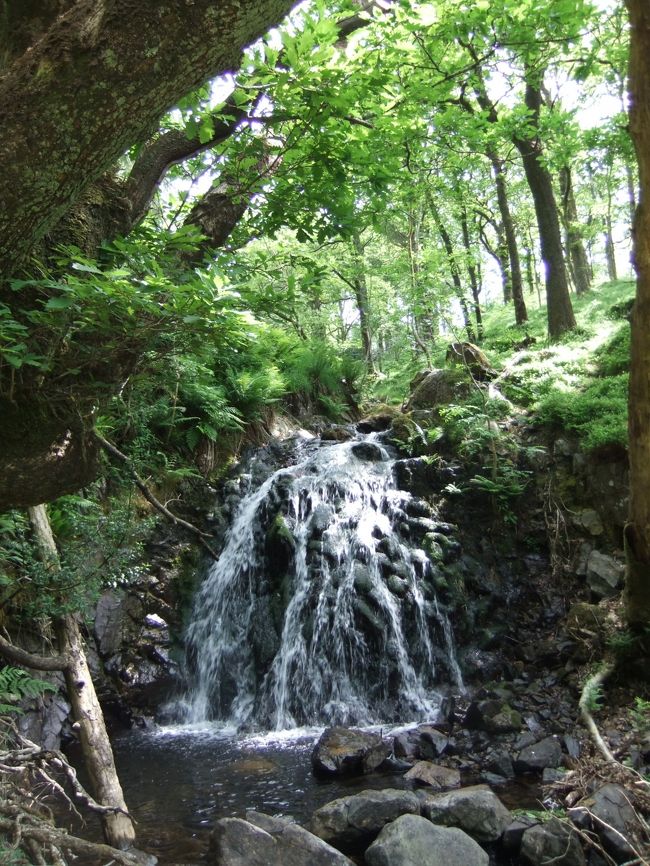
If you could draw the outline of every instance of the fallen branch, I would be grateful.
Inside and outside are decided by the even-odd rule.
[[[595,693],[604,683],[614,670],[616,664],[612,661],[604,662],[596,672],[585,681],[578,704],[581,717],[585,724],[598,750],[608,762],[619,763],[608,747],[601,735],[591,713],[589,706]]]
[[[191,523],[178,517],[171,512],[157,499],[135,469],[130,459],[115,446],[95,431],[93,431],[96,439],[100,446],[110,455],[126,465],[136,485],[148,502],[168,520],[175,525],[182,527],[194,535],[202,545],[215,560],[218,556],[206,540],[210,536]]]

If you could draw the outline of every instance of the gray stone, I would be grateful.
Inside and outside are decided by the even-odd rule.
[[[511,756],[506,752],[498,752],[493,755],[488,763],[487,767],[490,772],[495,773],[506,778],[513,778],[515,774],[514,768]]]
[[[561,765],[563,760],[563,756],[561,746],[559,740],[554,735],[526,747],[521,750],[514,763],[515,771],[520,774],[530,772],[540,772],[547,767],[557,767]]]
[[[526,830],[522,835],[520,854],[523,861],[531,866],[543,866],[552,862],[554,866],[585,866],[586,860],[576,832],[572,830],[564,823],[555,818],[551,819]]]
[[[581,510],[574,516],[573,520],[576,525],[584,530],[592,536],[597,536],[602,535],[604,531],[604,527],[600,516],[596,510],[587,508]]]
[[[599,836],[604,848],[619,862],[632,859],[636,856],[633,848],[627,840],[634,841],[640,829],[636,813],[629,801],[629,796],[622,787],[610,783],[600,787],[590,796],[582,799],[574,808],[569,810],[569,816],[575,825],[583,830],[592,831]]]
[[[365,862],[370,866],[489,866],[489,855],[472,839],[461,830],[436,826],[425,819],[414,815],[404,815],[384,827],[378,837],[365,853]]]
[[[210,866],[352,866],[352,862],[343,854],[295,823],[265,815],[249,813],[249,820],[234,818],[223,818],[217,821],[211,835],[209,849],[204,861]]]
[[[414,409],[428,409],[454,402],[466,396],[469,392],[471,383],[464,371],[442,369],[438,370],[427,371],[412,381],[412,392],[404,411],[410,411]]]
[[[448,750],[450,742],[449,737],[430,725],[419,725],[418,730],[420,737],[420,754],[422,758],[429,759],[440,757]]]
[[[485,785],[476,785],[459,790],[440,794],[430,794],[422,801],[422,814],[433,822],[459,828],[478,840],[486,842],[498,840],[512,819],[512,815],[490,788]]]
[[[471,729],[484,730],[490,733],[507,733],[520,731],[523,725],[521,714],[512,708],[504,701],[493,699],[470,703],[464,718],[464,725]]]
[[[460,775],[459,770],[434,764],[428,761],[419,761],[405,774],[404,778],[408,780],[440,790],[460,787]]]
[[[377,462],[386,459],[386,455],[381,447],[371,442],[360,442],[354,444],[351,449],[354,456],[363,461]]]
[[[602,598],[611,597],[617,594],[622,584],[625,568],[624,564],[613,557],[592,549],[587,561],[586,578],[592,592]]]
[[[391,742],[371,733],[342,727],[333,727],[325,730],[314,748],[311,758],[313,772],[317,775],[330,776],[361,775],[375,770],[391,752]]]
[[[525,831],[539,824],[539,820],[530,816],[522,815],[511,822],[505,829],[502,838],[502,843],[503,847],[508,853],[515,854],[519,852],[523,835]]]
[[[384,826],[404,814],[420,814],[420,802],[413,792],[393,789],[369,790],[333,801],[316,810],[312,817],[310,828],[313,833],[340,850],[353,851],[365,848],[373,841]]]

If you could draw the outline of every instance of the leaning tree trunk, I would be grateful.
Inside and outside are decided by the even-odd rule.
[[[56,620],[55,625],[60,655],[66,659],[64,673],[68,696],[73,708],[73,713],[86,768],[90,777],[95,798],[100,805],[112,808],[116,811],[102,814],[103,831],[106,841],[115,848],[124,849],[132,847],[135,842],[135,831],[133,822],[129,815],[115,767],[112,750],[101,709],[87,663],[83,641],[77,619],[73,614],[65,614]],[[28,508],[29,516],[41,557],[48,568],[57,572],[60,567],[57,548],[55,544],[45,506],[39,505]]]
[[[564,258],[558,212],[550,173],[540,160],[541,146],[539,139],[523,138],[514,135],[513,141],[521,155],[528,184],[533,198],[540,240],[541,251],[545,269],[548,328],[550,339],[558,339],[566,332],[575,328],[576,324],[571,302]],[[535,113],[541,103],[541,96],[538,89],[529,84],[526,87],[526,105]]]
[[[365,365],[370,374],[376,373],[372,349],[372,336],[370,320],[370,304],[365,271],[364,252],[360,236],[356,230],[352,235],[352,244],[354,252],[355,270],[353,281],[354,292],[359,315],[359,324]]]
[[[478,342],[481,342],[483,338],[483,324],[481,307],[480,302],[480,280],[478,270],[474,262],[474,252],[471,242],[467,212],[463,204],[461,207],[461,226],[463,241],[466,253],[466,263],[472,295],[475,317]]]
[[[639,166],[640,196],[635,218],[633,255],[637,278],[637,289],[632,322],[632,341],[629,403],[630,515],[625,530],[627,569],[625,600],[627,622],[631,627],[646,628],[650,622],[650,7],[645,0],[626,0],[631,22],[630,93],[630,127],[636,150]]]

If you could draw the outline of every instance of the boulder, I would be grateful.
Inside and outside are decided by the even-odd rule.
[[[489,855],[472,839],[461,830],[436,826],[425,819],[415,815],[403,815],[393,822],[385,826],[377,838],[365,853],[365,862],[370,866],[489,866]]]
[[[386,459],[386,453],[381,447],[374,443],[370,442],[358,442],[353,445],[351,449],[355,457],[360,460],[371,462],[378,462]]]
[[[457,480],[457,473],[453,466],[440,467],[423,457],[416,457],[394,461],[393,470],[397,487],[418,496],[428,496],[435,492],[442,490],[446,485]]]
[[[332,441],[341,442],[348,441],[354,438],[354,433],[347,427],[340,425],[333,425],[323,429],[320,434],[321,441]]]
[[[209,849],[204,862],[209,866],[352,866],[352,862],[346,856],[292,821],[254,813],[247,813],[248,820],[236,818],[223,818],[217,821],[210,837]]]
[[[322,776],[335,776],[360,775],[372,772],[387,758],[391,751],[391,743],[380,736],[358,730],[341,727],[333,727],[325,730],[313,750],[311,758],[312,768],[315,775]]]
[[[399,413],[397,409],[391,409],[387,408],[386,411],[377,412],[358,421],[356,427],[359,432],[365,434],[375,432],[381,432],[385,431],[390,427],[393,420]]]
[[[548,767],[559,767],[563,761],[563,755],[560,743],[557,737],[551,736],[522,748],[514,762],[515,771],[520,774],[531,772],[541,772]]]
[[[405,774],[404,778],[422,785],[426,785],[438,790],[460,787],[460,772],[456,769],[434,764],[428,761],[419,761]]]
[[[508,703],[495,699],[471,702],[464,717],[464,725],[470,729],[481,730],[496,734],[502,733],[517,732],[521,730],[523,722],[520,713],[510,707]]]
[[[582,830],[591,831],[598,835],[605,850],[619,862],[635,859],[634,848],[629,844],[628,840],[633,841],[640,828],[638,819],[625,789],[616,784],[608,783],[597,789],[591,796],[584,798],[573,808],[568,813],[573,823]]]
[[[512,821],[512,815],[487,785],[476,785],[459,790],[438,794],[429,794],[422,798],[422,814],[434,823],[459,828],[474,838],[482,842],[490,842],[498,840],[505,829]]]
[[[310,828],[313,833],[338,849],[353,852],[363,850],[374,840],[385,825],[405,814],[420,814],[420,805],[417,796],[411,791],[392,789],[362,791],[358,794],[341,798],[328,803],[316,810],[312,817]]]
[[[445,405],[462,400],[469,394],[471,386],[469,378],[464,371],[456,370],[440,369],[425,372],[412,381],[412,392],[405,407],[405,411],[410,411],[414,409],[430,409],[441,405]]]
[[[469,342],[458,341],[450,344],[447,350],[446,357],[447,362],[462,366],[468,369],[473,377],[479,380],[483,380],[493,378],[497,375],[484,352],[477,346]]]
[[[522,836],[520,854],[523,861],[531,866],[545,866],[551,862],[555,866],[585,866],[586,860],[576,832],[555,817],[525,830]]]
[[[586,569],[586,578],[592,592],[600,598],[605,598],[615,596],[622,585],[625,568],[624,564],[613,557],[596,550],[592,550],[588,557]]]

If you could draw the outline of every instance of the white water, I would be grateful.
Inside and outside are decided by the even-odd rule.
[[[432,566],[423,550],[407,545],[409,494],[394,488],[391,459],[383,449],[381,461],[359,459],[351,442],[319,446],[293,466],[278,470],[241,502],[218,561],[213,565],[196,598],[187,640],[193,679],[185,701],[185,721],[197,726],[208,720],[221,720],[240,727],[284,730],[310,724],[370,724],[408,719],[425,719],[434,715],[440,701],[436,685],[447,683],[463,688],[455,653],[451,626],[433,591]],[[294,539],[294,550],[288,575],[275,575],[265,547],[268,531],[279,513]],[[260,658],[260,646],[273,646],[272,658]],[[276,604],[275,624],[267,611]],[[287,594],[282,603],[278,586]]]

